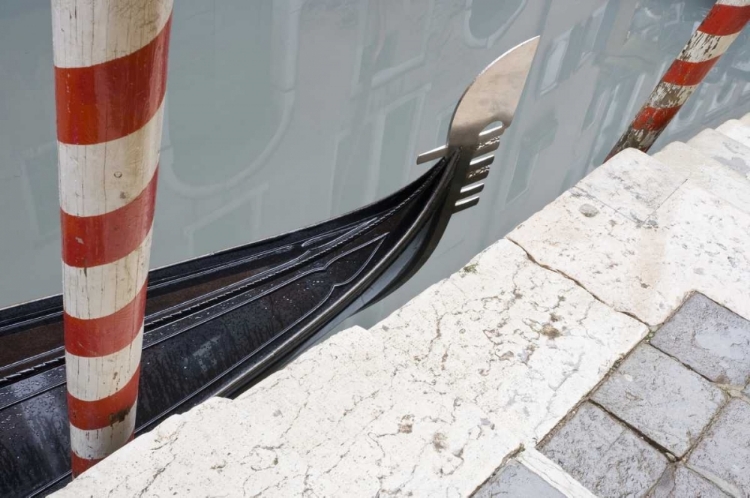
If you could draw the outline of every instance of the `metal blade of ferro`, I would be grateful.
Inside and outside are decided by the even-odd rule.
[[[494,159],[494,152],[498,147],[501,136],[512,122],[530,71],[539,44],[539,35],[510,49],[485,68],[467,88],[457,105],[448,131],[447,144],[419,155],[416,160],[418,164],[441,158],[456,149],[460,149],[460,157],[457,174],[464,179],[451,196],[453,213],[472,207],[478,203],[480,193],[484,187],[483,180],[488,176],[490,167]],[[489,127],[493,122],[498,125]]]

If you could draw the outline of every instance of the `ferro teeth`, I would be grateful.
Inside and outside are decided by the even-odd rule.
[[[479,203],[479,196],[478,194],[471,197],[459,200],[455,204],[453,212],[454,214],[474,206]]]
[[[478,184],[469,185],[462,188],[460,192],[459,198],[467,198],[476,194],[479,194],[484,188],[484,183],[476,183]]]
[[[444,157],[448,150],[448,145],[444,145],[418,155],[416,162],[416,164],[420,164]]]

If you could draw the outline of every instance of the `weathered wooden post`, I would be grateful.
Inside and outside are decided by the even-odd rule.
[[[172,0],[52,0],[52,5],[62,242],[64,318],[67,380],[73,475],[78,475],[132,439],[135,425],[145,302],[162,125],[172,7]]]
[[[634,147],[646,153],[679,110],[696,89],[710,70],[737,37],[750,19],[750,0],[718,0],[682,50],[677,59],[673,62],[631,124],[607,157],[607,160],[625,148]]]

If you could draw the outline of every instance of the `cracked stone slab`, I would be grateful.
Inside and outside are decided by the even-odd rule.
[[[507,236],[526,250],[535,261],[573,278],[589,291],[615,309],[637,317],[653,327],[663,323],[691,292],[697,290],[746,318],[750,317],[750,300],[746,297],[750,291],[750,215],[687,181],[671,194],[643,223],[638,223],[607,205],[607,201],[577,186],[562,195],[555,201],[523,223]],[[646,165],[630,161],[633,180]],[[600,168],[609,169],[620,160],[618,155]],[[648,190],[649,182],[638,185],[638,191]],[[595,207],[596,215],[592,216],[583,211]],[[641,209],[642,202],[635,198],[632,205]],[[660,183],[653,187],[660,190]]]
[[[721,390],[665,354],[646,344],[639,345],[593,395],[592,399],[611,413],[678,457],[682,457],[698,439],[701,433],[725,401],[725,395]]]
[[[558,464],[592,492],[601,497],[642,496],[659,480],[667,466],[667,459],[628,428],[621,424],[600,408],[590,403],[583,403],[573,417],[564,423],[552,437],[541,446],[540,451]]]
[[[642,152],[635,149],[627,149],[618,154],[617,160],[612,162],[605,168],[596,169],[578,184],[578,188],[603,201],[609,207],[626,217],[638,223],[642,223],[671,195],[687,180],[688,174],[674,172],[666,165]]]
[[[650,341],[652,345],[678,359],[712,381],[721,384],[730,384],[741,388],[750,382],[750,322],[697,292],[659,329]]]
[[[735,140],[715,130],[709,129],[705,129],[686,143],[695,148],[705,155],[719,162],[746,177],[750,178],[750,148]]]
[[[716,484],[730,495],[737,497],[745,497],[750,495],[750,429],[750,403],[739,399],[733,399],[722,410],[714,423],[690,456],[688,462],[690,468]]]
[[[470,496],[517,449],[544,437],[600,380],[613,364],[647,334],[645,325],[604,305],[568,278],[536,265],[514,244],[503,239],[479,255],[461,271],[431,287],[370,330],[350,328],[316,346],[233,401],[214,399],[183,415],[171,418],[79,477],[57,496],[103,495],[130,496],[146,489],[153,495],[240,493],[268,496],[390,496],[398,494],[420,496]]]
[[[691,184],[704,189],[723,199],[746,213],[750,213],[750,182],[746,177],[723,165],[717,161],[704,155],[694,148],[684,143],[674,142],[667,145],[652,157],[678,172],[679,175],[687,177]]]
[[[528,441],[540,441],[589,390],[595,386],[617,359],[635,346],[648,330],[644,325],[622,314],[616,313],[564,276],[541,268],[528,259],[526,252],[504,239],[483,252],[463,269],[446,280],[426,290],[398,311],[371,329],[388,347],[386,354],[391,362],[411,375],[415,380],[442,392],[455,392],[493,415],[493,420]]]
[[[518,447],[520,440],[493,424],[485,413],[469,402],[457,402],[454,395],[433,392],[399,372],[383,356],[383,343],[363,329],[355,328],[312,350],[285,369],[269,377],[241,399],[234,401],[214,398],[183,415],[173,417],[153,431],[141,437],[61,491],[58,496],[79,496],[90,493],[97,496],[167,495],[216,496],[221,494],[273,497],[312,496],[391,496],[400,492],[426,496],[449,493],[465,497],[500,465],[504,457]]]
[[[651,490],[647,496],[649,498],[682,498],[689,497],[712,498],[728,498],[728,495],[723,492],[711,482],[682,465],[678,464],[669,466],[662,476],[655,487]]]
[[[565,496],[539,476],[517,461],[512,459],[505,465],[485,483],[481,487],[472,497],[477,498],[497,498],[502,497],[513,498],[524,497],[547,498],[565,498]]]

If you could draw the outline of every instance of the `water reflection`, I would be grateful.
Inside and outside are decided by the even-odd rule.
[[[413,163],[417,154],[444,143],[454,104],[475,75],[505,50],[539,33],[543,37],[516,120],[504,137],[480,204],[456,217],[431,262],[402,291],[356,318],[365,326],[429,284],[450,273],[600,163],[712,3],[704,0],[623,0],[582,0],[575,3],[546,0],[180,0],[175,9],[152,265],[160,266],[262,238],[341,214],[390,193],[425,171]],[[4,0],[0,5],[0,160],[0,307],[60,292],[59,237],[49,1],[45,0]],[[730,49],[656,145],[689,136],[697,130],[750,111],[750,46],[745,32]]]
[[[471,47],[481,48],[492,47],[503,34],[509,25],[514,22],[521,13],[528,0],[510,0],[502,2],[498,2],[491,0],[468,0],[464,17],[464,39],[466,44]]]

